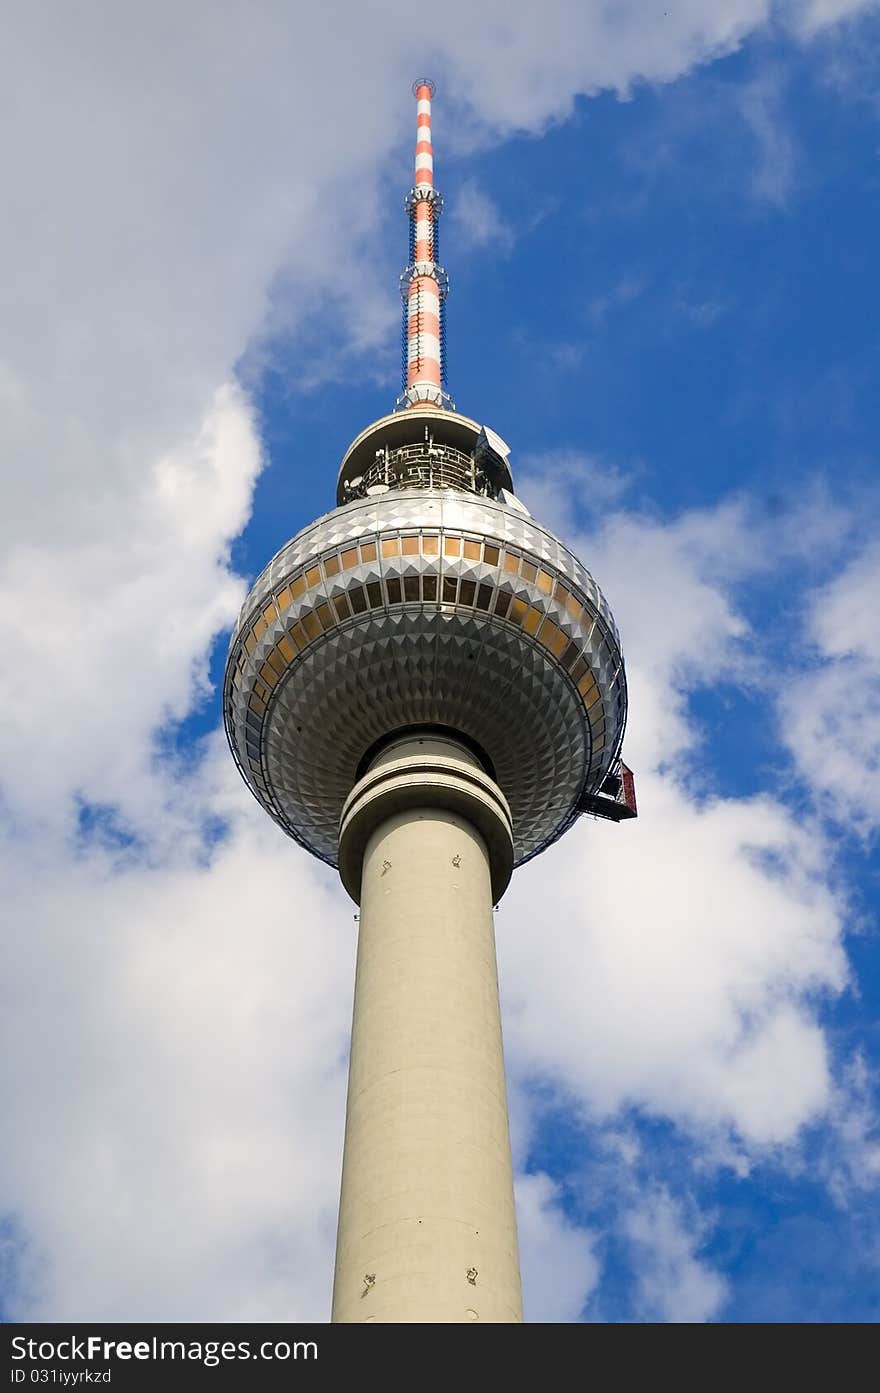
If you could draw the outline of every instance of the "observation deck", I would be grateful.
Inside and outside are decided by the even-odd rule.
[[[365,496],[377,496],[394,489],[426,488],[450,489],[496,500],[503,490],[513,492],[513,482],[503,443],[474,420],[453,412],[420,407],[393,413],[372,424],[353,441],[341,463],[337,485],[337,504],[342,505]]]

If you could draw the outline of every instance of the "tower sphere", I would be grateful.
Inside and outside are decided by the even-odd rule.
[[[232,636],[224,685],[224,717],[231,749],[245,780],[262,806],[288,834],[325,862],[337,864],[340,816],[346,799],[378,745],[404,730],[441,728],[472,744],[510,804],[516,865],[539,853],[569,827],[618,762],[626,715],[626,684],[618,633],[607,603],[589,572],[560,540],[534,520],[515,496],[504,443],[468,417],[425,404],[395,412],[370,426],[351,445],[340,470],[337,507],[301,531],[279,551],[251,588]]]

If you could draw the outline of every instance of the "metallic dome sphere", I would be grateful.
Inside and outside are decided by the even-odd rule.
[[[467,737],[483,751],[512,810],[516,865],[541,851],[574,821],[584,797],[597,791],[619,754],[626,714],[626,683],[618,636],[610,611],[593,578],[561,542],[517,508],[491,498],[450,489],[401,489],[348,502],[307,527],[282,548],[255,583],[242,609],[229,649],[224,686],[224,716],[230,746],[245,780],[262,806],[296,840],[327,863],[336,865],[340,814],[368,750],[393,731],[414,726],[443,726]]]

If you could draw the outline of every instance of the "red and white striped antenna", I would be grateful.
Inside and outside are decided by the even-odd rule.
[[[434,187],[431,102],[436,86],[428,79],[420,79],[412,85],[417,104],[417,126],[414,185],[404,202],[410,221],[410,261],[400,281],[403,302],[402,361],[402,394],[397,403],[397,409],[423,406],[455,410],[454,404],[446,391],[445,336],[445,302],[448,289],[448,277],[439,262],[438,222],[442,209],[442,199]]]

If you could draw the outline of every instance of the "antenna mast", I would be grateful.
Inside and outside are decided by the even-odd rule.
[[[438,223],[443,204],[441,196],[434,187],[431,106],[435,85],[428,79],[421,79],[412,85],[417,104],[417,127],[414,184],[404,203],[410,222],[410,261],[400,280],[403,309],[402,340],[402,393],[397,402],[397,410],[421,406],[454,410],[454,404],[446,391],[445,301],[448,290],[448,277],[439,262]]]

